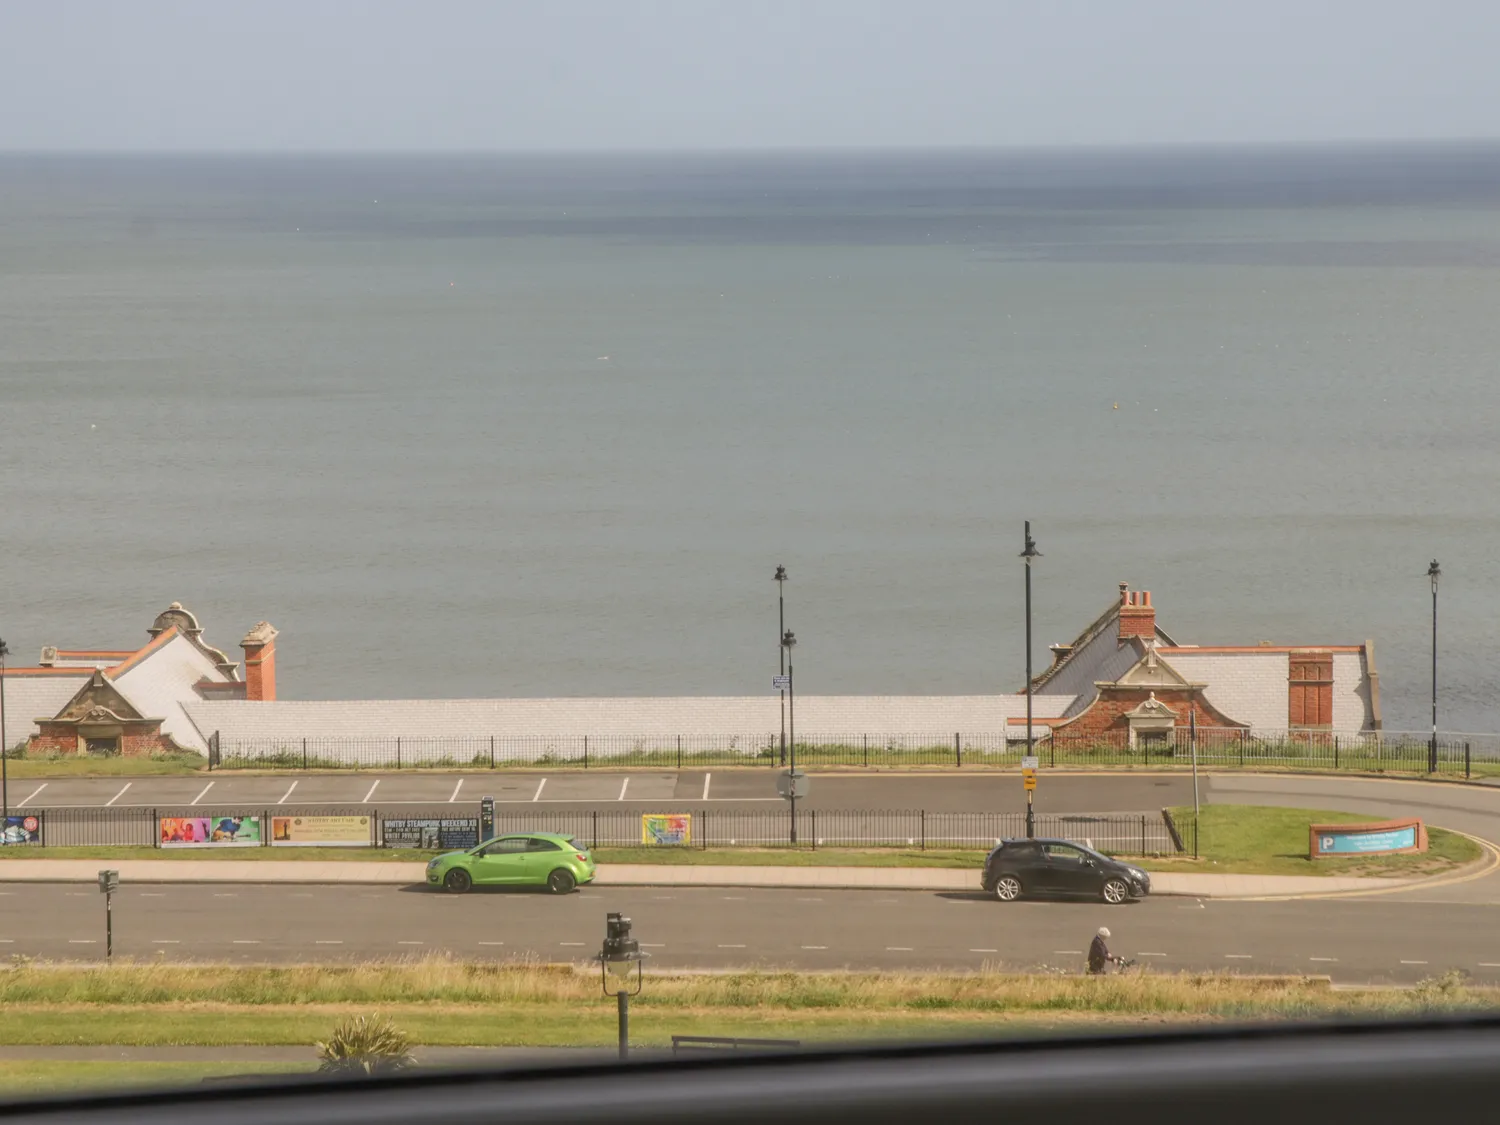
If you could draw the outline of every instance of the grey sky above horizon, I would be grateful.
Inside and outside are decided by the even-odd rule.
[[[1500,35],[1500,4],[1493,0],[742,0],[259,0],[0,0],[0,150],[254,151],[561,150],[953,146],[1130,145],[1500,137],[1500,71],[1492,56]]]

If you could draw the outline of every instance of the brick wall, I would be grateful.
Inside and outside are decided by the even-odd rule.
[[[1144,688],[1108,692],[1102,696],[1077,718],[1064,725],[1058,724],[1056,738],[1060,745],[1068,741],[1086,741],[1093,739],[1112,741],[1114,732],[1128,733],[1129,725],[1124,716],[1149,698],[1153,690]],[[1236,725],[1227,717],[1218,713],[1205,700],[1202,693],[1155,689],[1156,699],[1176,713],[1176,723],[1179,728],[1188,728],[1190,721],[1190,702],[1198,726],[1205,728],[1223,727]]]

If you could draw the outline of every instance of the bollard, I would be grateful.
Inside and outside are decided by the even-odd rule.
[[[954,736],[955,761],[958,768],[962,767],[960,734],[957,731]]]
[[[302,746],[302,767],[305,772],[308,768],[307,741],[305,737],[301,740]]]

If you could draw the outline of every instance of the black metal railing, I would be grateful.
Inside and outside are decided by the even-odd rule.
[[[25,811],[37,824],[34,847],[174,847],[223,832],[222,846],[279,846],[296,843],[318,847],[317,829],[334,821],[365,821],[360,829],[343,823],[345,846],[408,847],[431,850],[474,846],[480,833],[479,806],[465,803],[379,809],[371,806],[329,807],[68,807]],[[516,811],[496,809],[493,833],[551,832],[573,837],[593,848],[641,846],[651,839],[647,821],[663,815],[686,818],[681,846],[700,848],[789,846],[792,838],[790,809],[748,810],[662,806],[665,812],[647,813],[610,809]],[[988,850],[999,840],[1026,835],[1024,812],[939,812],[924,810],[825,810],[799,809],[797,838],[799,847]],[[1112,853],[1165,854],[1180,851],[1161,812],[1037,815],[1035,835],[1069,839]],[[295,830],[312,829],[305,839]]]
[[[729,735],[606,736],[345,737],[229,740],[214,732],[207,761],[209,769],[542,769],[557,770],[743,767],[785,768],[777,733]],[[1157,737],[1116,732],[1082,735],[1040,727],[1033,751],[1041,768],[1118,767],[1183,767],[1196,755],[1199,765],[1215,768],[1283,768],[1469,776],[1500,774],[1500,735],[1432,735],[1422,732],[1254,731],[1236,728],[1176,729]],[[884,735],[823,733],[799,735],[794,752],[798,768],[1018,767],[1026,747],[1019,727],[1006,732]]]

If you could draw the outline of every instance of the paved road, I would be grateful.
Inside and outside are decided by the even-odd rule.
[[[636,935],[663,970],[756,966],[811,969],[976,969],[989,963],[1020,969],[1046,965],[1077,969],[1093,930],[1105,922],[1114,930],[1114,950],[1163,970],[1235,970],[1252,973],[1327,973],[1339,982],[1407,983],[1457,967],[1484,981],[1500,983],[1500,931],[1493,906],[1466,903],[1432,904],[1417,910],[1388,898],[1275,902],[1227,902],[1161,898],[1123,907],[1068,902],[1001,904],[976,893],[658,888],[590,888],[563,898],[512,890],[453,897],[418,889],[159,886],[123,888],[115,903],[115,953],[130,957],[255,962],[338,960],[446,952],[465,957],[536,957],[550,961],[587,961],[602,941],[606,911],[622,910],[634,918]],[[103,903],[94,889],[15,885],[0,894],[0,953],[95,961],[103,954]]]
[[[469,773],[425,773],[244,776],[229,772],[187,778],[12,780],[9,799],[18,808],[100,807],[137,808],[313,807],[475,805],[486,795],[507,808],[534,805],[556,810],[626,808],[647,811],[733,806],[747,809],[779,809],[786,804],[776,793],[773,771],[656,771],[610,772],[590,770],[557,774]],[[1025,798],[1019,775],[892,774],[813,775],[810,797],[798,805],[809,810],[925,809],[929,811],[1025,811]],[[1041,782],[1039,807],[1050,813],[1154,809],[1191,800],[1191,780],[1181,775],[1047,775]]]

